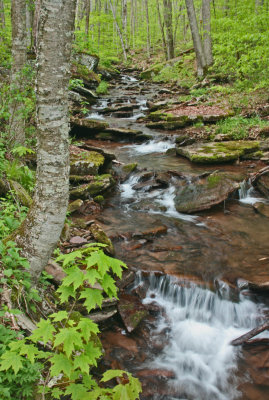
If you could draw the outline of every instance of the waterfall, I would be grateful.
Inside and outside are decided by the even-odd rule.
[[[239,196],[239,200],[241,203],[248,204],[252,205],[258,202],[266,203],[269,202],[265,199],[259,196],[259,195],[251,184],[250,178],[249,180],[244,180],[244,181],[240,183]]]
[[[155,358],[147,363],[147,368],[158,368],[173,371],[175,378],[170,380],[169,384],[177,395],[176,399],[201,400],[231,400],[238,397],[237,384],[235,376],[240,349],[230,345],[231,340],[235,339],[256,326],[263,320],[262,312],[255,303],[239,295],[238,303],[230,301],[229,286],[225,285],[215,293],[207,288],[188,282],[179,282],[172,278],[166,276],[159,278],[151,275],[147,294],[143,304],[156,303],[165,312],[159,319],[156,329],[152,332],[153,340],[165,330],[168,334],[168,339],[163,351]],[[138,277],[135,285],[143,285],[143,280]]]

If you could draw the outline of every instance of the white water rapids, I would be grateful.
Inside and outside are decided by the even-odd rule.
[[[155,303],[164,311],[158,321],[158,325],[151,335],[154,341],[162,332],[167,331],[167,343],[162,352],[145,366],[149,368],[172,371],[175,375],[169,382],[173,395],[168,399],[195,400],[231,400],[238,397],[236,376],[237,362],[240,350],[236,347],[230,345],[231,340],[235,339],[259,324],[263,318],[261,308],[241,294],[237,303],[229,301],[229,288],[225,283],[217,294],[204,287],[200,287],[192,283],[186,282],[180,285],[174,278],[166,277],[157,278],[152,274],[144,304]],[[143,280],[138,276],[136,286],[143,285]]]

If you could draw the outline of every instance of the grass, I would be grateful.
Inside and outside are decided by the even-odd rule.
[[[228,118],[221,121],[217,122],[216,126],[215,135],[220,134],[227,135],[228,138],[234,140],[239,140],[248,138],[251,129],[255,127],[261,128],[269,124],[265,121],[258,117],[249,118],[245,118],[241,116],[236,116],[234,117]]]

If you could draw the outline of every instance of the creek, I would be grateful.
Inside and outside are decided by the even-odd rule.
[[[250,162],[216,165],[196,165],[168,150],[175,147],[174,135],[170,132],[150,130],[139,119],[148,113],[148,102],[158,98],[160,85],[142,82],[134,76],[123,75],[107,96],[99,100],[87,118],[105,120],[113,128],[125,128],[139,130],[154,137],[143,144],[85,139],[86,144],[96,145],[114,153],[118,161],[124,163],[138,163],[139,171],[134,171],[129,178],[120,184],[103,211],[97,219],[114,243],[117,258],[121,259],[138,274],[131,291],[142,294],[143,302],[152,312],[131,335],[123,330],[103,332],[104,346],[110,349],[107,361],[116,367],[126,368],[140,378],[144,389],[141,399],[164,400],[222,400],[243,399],[264,400],[269,398],[268,374],[269,368],[269,350],[266,344],[243,348],[231,346],[230,342],[265,321],[269,313],[268,297],[261,293],[252,293],[246,288],[245,280],[258,284],[269,281],[269,238],[268,219],[254,211],[252,204],[267,201],[251,187],[243,183],[238,195],[211,209],[194,215],[179,213],[174,204],[177,173],[191,178],[209,171],[219,170],[231,173],[239,172],[246,175],[257,167]],[[170,171],[176,172],[167,187],[159,187],[149,190],[147,186],[137,188],[142,170],[155,174]],[[103,111],[116,104],[121,104],[133,106],[126,114],[117,115]],[[162,233],[149,238],[143,232],[158,231],[160,227],[166,227]],[[263,333],[264,339],[269,336]]]

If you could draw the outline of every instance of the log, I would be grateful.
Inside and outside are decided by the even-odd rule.
[[[245,334],[234,340],[229,343],[234,346],[238,346],[243,344],[248,343],[249,339],[250,339],[253,337],[266,330],[269,330],[269,322],[267,322],[255,328]]]

